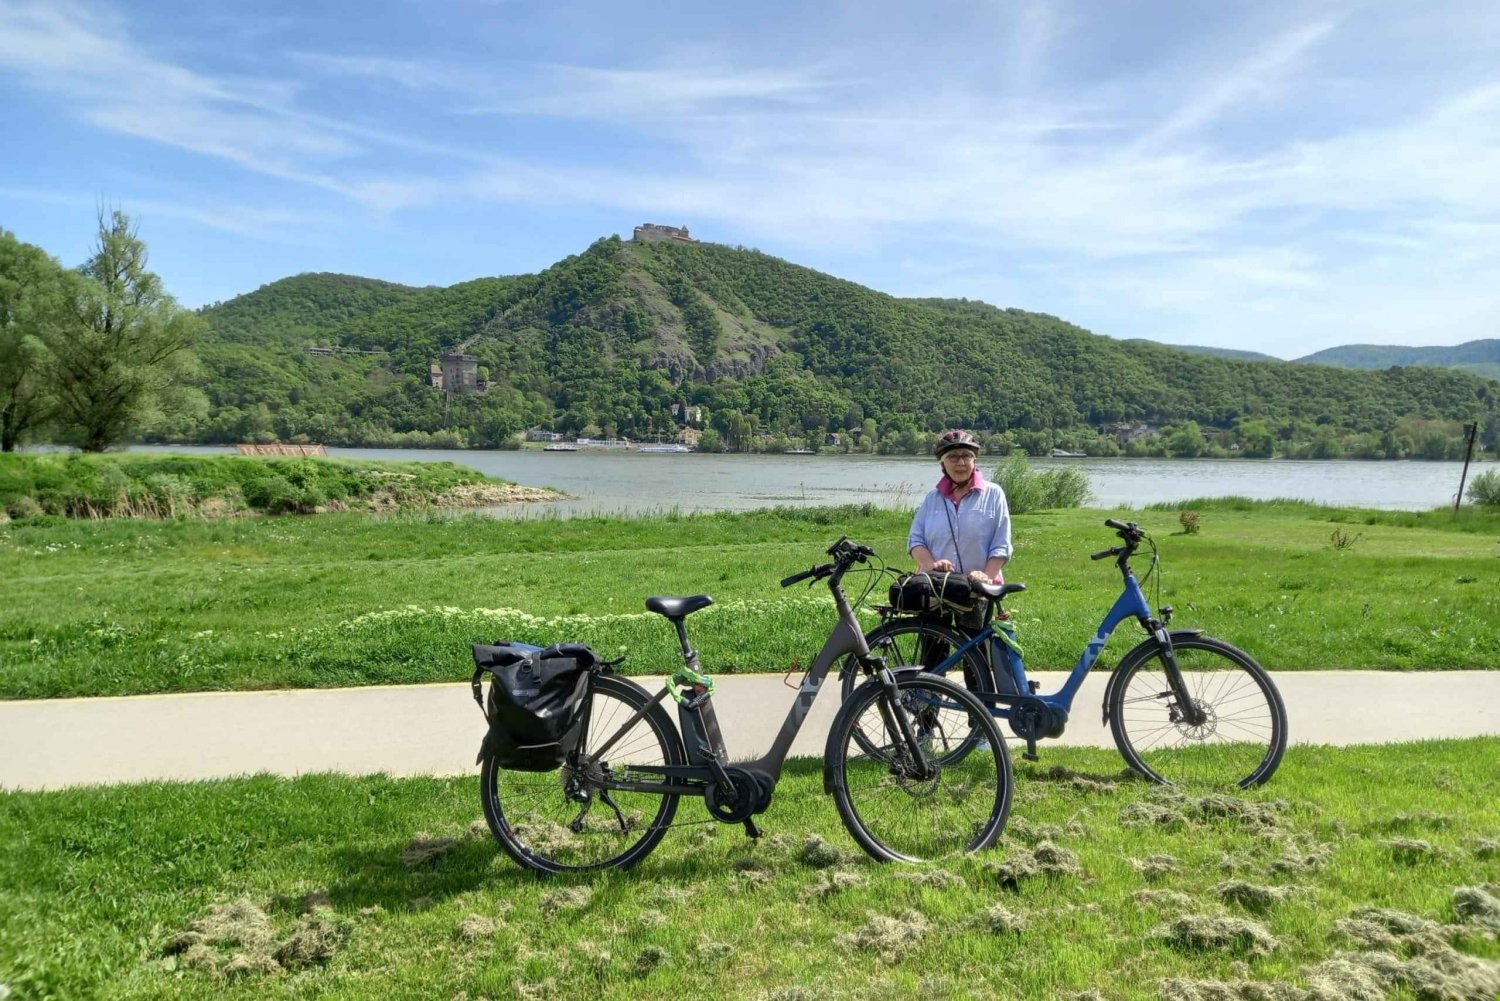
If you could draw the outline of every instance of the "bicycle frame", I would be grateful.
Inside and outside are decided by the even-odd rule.
[[[828,579],[840,619],[806,673],[782,725],[768,752],[757,760],[729,761],[718,727],[711,694],[687,698],[679,704],[679,726],[690,763],[684,766],[629,766],[632,771],[661,775],[679,781],[669,784],[613,780],[605,783],[606,788],[665,794],[704,796],[718,782],[733,786],[725,769],[733,767],[765,778],[769,786],[765,801],[777,783],[792,745],[833,666],[852,653],[864,664],[870,664],[870,651],[856,615],[840,585],[846,568],[841,568]],[[643,708],[626,720],[612,736],[589,754],[600,758],[648,712],[671,694],[670,679]],[[677,622],[686,660],[695,672],[697,667],[697,654],[688,646],[681,622]],[[882,680],[894,686],[893,680],[882,676]]]
[[[995,625],[989,624],[951,653],[942,663],[931,669],[935,673],[944,674],[959,664],[969,652],[986,643],[991,644],[989,661],[993,670],[998,671],[1008,664],[1017,691],[1019,695],[984,693],[979,696],[987,703],[996,702],[991,711],[998,718],[1010,720],[1012,704],[1034,700],[1044,704],[1050,709],[1070,713],[1074,697],[1098,659],[1110,636],[1121,623],[1133,618],[1166,649],[1170,651],[1170,636],[1162,625],[1156,622],[1148,601],[1133,572],[1127,569],[1124,573],[1123,589],[1089,641],[1062,687],[1051,694],[1031,693],[1023,659],[995,638]]]

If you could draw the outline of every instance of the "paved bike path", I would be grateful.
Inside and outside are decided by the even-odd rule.
[[[485,725],[465,683],[335,689],[0,702],[0,789],[45,789],[97,783],[207,779],[262,772],[284,775],[318,772],[454,775],[472,772]],[[1383,672],[1319,671],[1274,674],[1288,709],[1291,742],[1338,745],[1411,741],[1430,738],[1500,735],[1500,671]],[[721,676],[715,702],[728,747],[737,759],[767,751],[795,697],[779,675]],[[1106,673],[1090,675],[1076,698],[1066,734],[1052,745],[1113,747],[1100,713]],[[838,703],[837,679],[829,680],[793,745],[792,755],[820,756]],[[1057,689],[1066,674],[1035,674],[1043,692]],[[653,691],[660,687],[660,678],[636,678]]]

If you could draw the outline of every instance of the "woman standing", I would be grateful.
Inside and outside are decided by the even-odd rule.
[[[944,476],[926,496],[914,515],[909,535],[908,550],[916,562],[918,572],[956,572],[984,582],[1003,582],[1002,569],[1011,556],[1011,529],[1007,502],[1001,486],[986,481],[977,467],[979,444],[971,432],[951,429],[938,436],[934,449]]]

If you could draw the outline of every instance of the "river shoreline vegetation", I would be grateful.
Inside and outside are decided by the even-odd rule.
[[[216,520],[80,520],[43,516],[0,525],[0,699],[459,681],[470,675],[469,644],[503,639],[588,642],[610,655],[627,651],[626,674],[661,674],[679,658],[670,628],[642,606],[648,595],[710,592],[718,604],[694,616],[691,633],[709,673],[796,671],[817,651],[833,619],[826,592],[777,588],[779,578],[818,562],[830,541],[846,533],[904,569],[909,512],[863,506],[644,517],[510,520],[429,511]],[[1140,511],[1070,509],[1016,516],[1016,552],[1007,576],[1030,587],[1009,602],[1031,665],[1038,670],[1068,670],[1119,588],[1113,568],[1086,558],[1113,539],[1100,523],[1106,515],[1130,517],[1155,535],[1164,553],[1162,578],[1145,583],[1153,599],[1176,606],[1175,626],[1199,627],[1247,649],[1272,670],[1500,668],[1500,593],[1492,586],[1500,513],[1486,508],[1413,512],[1336,509],[1297,502],[1255,502],[1232,498],[1163,505]],[[1113,664],[1135,641],[1123,628],[1105,649],[1102,665]],[[1197,531],[1186,532],[1181,512],[1195,513]],[[873,581],[878,602],[887,581]]]
[[[85,368],[64,363],[102,354],[85,334],[102,313],[76,307],[109,296],[81,291],[87,275],[65,270],[42,251],[0,232],[0,451],[28,441],[74,443],[93,451],[124,441],[183,443],[288,442],[364,447],[515,448],[530,429],[571,436],[661,440],[692,432],[703,451],[747,452],[830,449],[885,454],[925,454],[934,430],[957,426],[974,429],[988,455],[1047,454],[1054,449],[1094,456],[1462,459],[1465,424],[1477,423],[1480,454],[1495,451],[1500,425],[1500,383],[1473,372],[1413,365],[1370,370],[1276,361],[1248,361],[1097,335],[1054,317],[969,300],[898,299],[752,250],[705,243],[638,243],[609,237],[535,275],[482,278],[445,288],[415,288],[346,275],[302,274],[190,314],[176,307],[144,265],[144,246],[123,214],[101,221],[101,249],[132,260],[134,278],[111,295],[147,288],[160,308],[125,325],[139,335],[89,399],[110,400],[109,386],[128,387],[130,404],[106,415],[68,403]],[[434,385],[432,365],[453,351],[467,355],[484,392],[448,392]]]
[[[539,881],[501,856],[481,819],[474,777],[393,779],[385,776],[260,777],[0,794],[0,881],[16,904],[0,904],[0,980],[18,998],[561,998],[720,997],[758,1001],[822,998],[1055,998],[1074,1001],[1485,999],[1500,991],[1500,826],[1492,805],[1497,738],[1372,747],[1292,746],[1272,784],[1230,797],[1174,793],[1132,779],[1109,750],[1050,748],[1045,765],[1017,761],[1015,804],[1006,834],[995,849],[921,867],[881,866],[861,855],[843,832],[814,760],[791,760],[758,843],[733,826],[702,822],[702,808],[687,801],[660,849],[633,871]]]
[[[387,511],[400,508],[467,507],[560,499],[558,492],[508,483],[451,462],[402,462],[292,457],[190,456],[186,455],[54,453],[50,454],[0,454],[0,515],[15,519],[43,516],[82,518],[220,518],[251,514],[312,514],[346,511]]]

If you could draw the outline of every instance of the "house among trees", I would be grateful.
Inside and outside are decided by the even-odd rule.
[[[648,223],[634,227],[633,238],[636,242],[655,242],[669,240],[674,240],[682,242],[699,242],[690,236],[687,227],[675,227]]]

